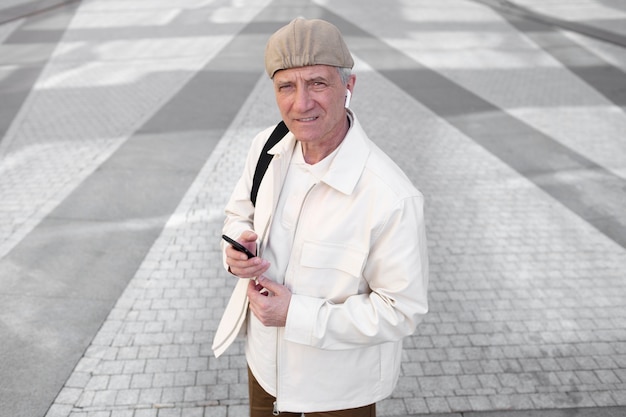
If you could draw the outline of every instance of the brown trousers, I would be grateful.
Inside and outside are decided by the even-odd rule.
[[[250,417],[273,417],[273,408],[275,398],[264,390],[253,375],[248,367],[249,389],[250,413]],[[333,411],[325,412],[305,413],[305,417],[376,417],[376,409],[375,403],[367,406],[357,408]],[[302,413],[284,412],[280,412],[280,417],[301,417]]]

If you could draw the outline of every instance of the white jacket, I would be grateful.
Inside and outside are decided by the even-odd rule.
[[[428,267],[422,195],[393,161],[368,139],[357,119],[353,116],[353,124],[323,181],[312,187],[304,201],[284,284],[293,292],[285,328],[278,329],[277,405],[280,411],[309,412],[355,408],[381,400],[391,394],[399,376],[403,337],[411,335],[427,310]],[[271,128],[259,134],[252,143],[244,171],[226,208],[227,218],[223,232],[237,239],[244,230],[254,230],[260,237],[258,255],[262,256],[273,214],[296,142],[291,132],[270,150],[275,155],[260,186],[255,210],[249,199],[254,170],[262,148],[271,132]],[[221,355],[236,337],[246,317],[248,302],[246,297],[247,279],[239,279],[215,336],[213,347],[216,356]]]

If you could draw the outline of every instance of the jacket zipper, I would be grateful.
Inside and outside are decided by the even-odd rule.
[[[278,406],[279,392],[279,377],[280,355],[280,338],[281,340],[280,331],[277,331],[276,366],[276,399],[273,404],[273,410],[272,414],[277,417],[280,413]],[[316,187],[317,183],[314,183],[308,190],[305,195],[303,199],[296,223],[294,234],[293,242],[295,243],[298,230],[299,222],[303,212],[305,204],[312,190]],[[285,283],[283,281],[283,286]]]
[[[276,397],[273,403],[273,413],[272,411],[273,416],[277,416],[281,413],[278,408],[279,388],[279,371],[280,351],[279,353],[280,347],[280,328],[277,329],[276,352]]]

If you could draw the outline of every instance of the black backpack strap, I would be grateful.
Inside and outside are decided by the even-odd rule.
[[[285,123],[282,120],[275,128],[269,137],[263,148],[256,166],[250,196],[250,200],[254,207],[256,204],[256,200],[260,184],[266,172],[273,157],[274,156],[267,152],[278,143],[289,131]]]

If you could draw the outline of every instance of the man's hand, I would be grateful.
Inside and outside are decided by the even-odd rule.
[[[288,288],[269,279],[263,276],[259,276],[258,280],[258,284],[253,280],[250,281],[247,293],[250,303],[250,309],[264,326],[269,327],[285,327],[289,305],[291,298],[291,293]]]
[[[225,252],[226,254],[226,262],[231,273],[241,278],[253,278],[259,276],[268,270],[270,266],[269,262],[258,257],[248,259],[247,255],[234,249],[231,245],[227,245]],[[257,234],[251,231],[246,231],[241,234],[237,241],[246,247],[251,253],[256,253],[256,241],[258,237]]]

